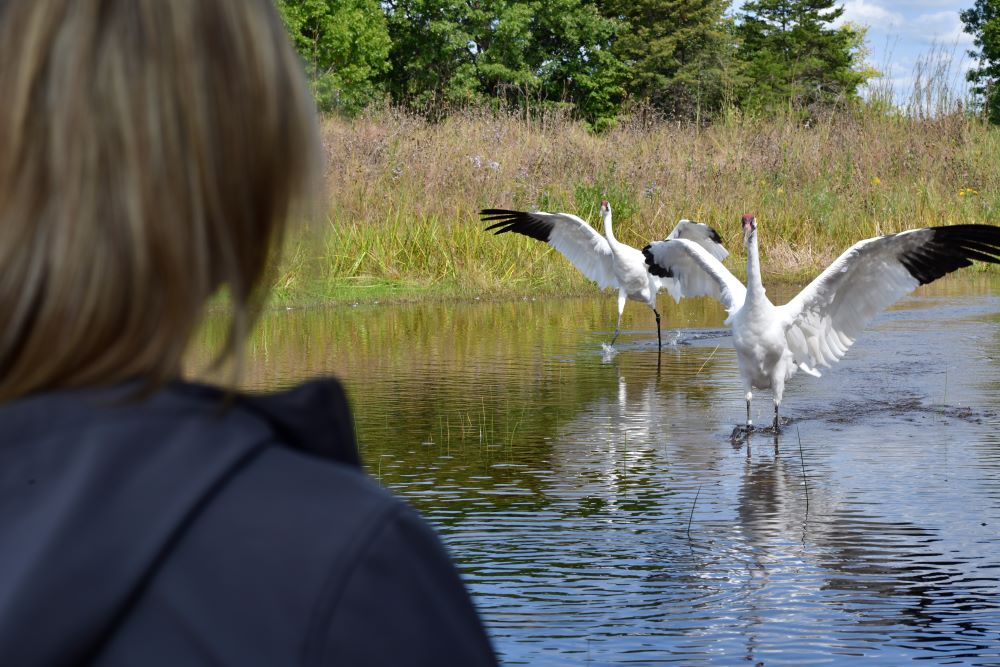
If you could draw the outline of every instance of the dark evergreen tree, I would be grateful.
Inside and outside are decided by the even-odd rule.
[[[734,90],[737,74],[734,43],[728,19],[723,16],[731,4],[730,0],[601,0],[601,8],[605,14],[619,19],[624,25],[611,50],[626,67],[629,93],[635,98],[648,101],[672,117],[695,119],[706,117],[718,110]]]
[[[844,13],[835,0],[752,0],[744,3],[736,31],[742,42],[738,55],[746,65],[747,84],[743,91],[742,107],[762,109],[791,104],[797,110],[845,103],[858,99],[857,90],[871,72],[865,68],[858,47],[863,35],[851,25],[834,28],[831,24]]]
[[[969,55],[976,59],[978,65],[967,72],[967,78],[973,85],[973,92],[987,117],[993,124],[1000,124],[1000,0],[976,0],[974,7],[961,12],[960,16],[964,26],[964,31],[973,36],[976,50],[970,50]]]

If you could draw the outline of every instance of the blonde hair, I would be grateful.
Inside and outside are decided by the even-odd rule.
[[[259,307],[272,256],[293,205],[315,185],[320,171],[320,148],[314,110],[297,56],[290,46],[272,0],[0,0],[0,250],[0,401],[44,390],[111,384],[134,378],[153,388],[178,376],[187,343],[209,297],[225,285],[234,305],[226,354],[238,350]]]

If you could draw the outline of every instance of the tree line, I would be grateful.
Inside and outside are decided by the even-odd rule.
[[[878,73],[865,62],[865,29],[848,23],[835,25],[845,9],[835,0],[749,0],[734,12],[731,0],[277,0],[277,5],[308,70],[320,108],[348,115],[384,101],[432,115],[442,115],[452,108],[474,104],[565,108],[598,129],[608,126],[630,105],[648,105],[670,119],[704,121],[732,108],[762,113],[780,106],[802,112],[857,104],[861,85]],[[1000,123],[1000,100],[995,83],[1000,71],[1000,0],[976,0],[975,7],[961,14],[967,31],[975,36],[979,66],[969,73],[980,105]]]

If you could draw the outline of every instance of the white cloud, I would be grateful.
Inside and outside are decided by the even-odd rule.
[[[847,0],[843,5],[845,10],[838,23],[848,21],[864,25],[886,27],[890,24],[899,25],[903,23],[904,19],[902,15],[891,11],[877,3],[860,0]]]
[[[919,15],[911,23],[909,31],[916,38],[925,41],[935,41],[946,46],[955,44],[964,45],[971,44],[972,40],[971,36],[963,32],[964,25],[956,11],[943,11]]]
[[[946,9],[957,4],[954,0],[923,0],[923,2],[893,2],[889,0],[874,1],[870,0],[846,0],[843,4],[845,10],[838,23],[849,21],[870,27],[870,32],[885,35],[898,35],[925,44],[935,43],[942,44],[971,44],[971,38],[963,32],[963,25],[960,19],[958,9]],[[913,11],[920,7],[930,9],[937,8],[941,10],[927,12]]]
[[[884,81],[889,81],[896,92],[905,98],[913,88],[915,72],[919,65],[926,68],[929,58],[936,62],[941,59],[950,60],[953,76],[960,84],[964,73],[972,65],[966,54],[971,45],[972,38],[963,32],[959,12],[972,6],[974,0],[843,0],[844,14],[836,21],[837,26],[849,22],[868,27],[866,41],[870,51],[867,61],[883,72]],[[742,5],[742,0],[734,0],[733,9],[738,10]]]
[[[921,8],[933,9],[940,8],[951,9],[957,12],[972,5],[972,0],[883,0],[879,3],[890,8],[898,8],[901,10],[911,10]]]

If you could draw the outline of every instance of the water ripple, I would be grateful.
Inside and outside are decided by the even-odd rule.
[[[997,298],[944,292],[942,297],[917,297],[879,318],[843,361],[820,380],[797,376],[790,381],[782,409],[791,420],[779,442],[764,434],[734,445],[727,436],[744,409],[732,350],[717,307],[685,303],[666,312],[671,344],[658,356],[654,331],[627,328],[613,354],[601,349],[615,314],[607,299],[501,304],[411,306],[332,313],[324,310],[269,314],[253,368],[258,386],[278,386],[330,371],[347,380],[367,468],[386,485],[404,496],[437,526],[459,565],[505,663],[539,665],[821,665],[859,662],[894,665],[915,660],[964,665],[1000,665],[1000,321]],[[771,406],[764,391],[754,405],[765,416]]]

